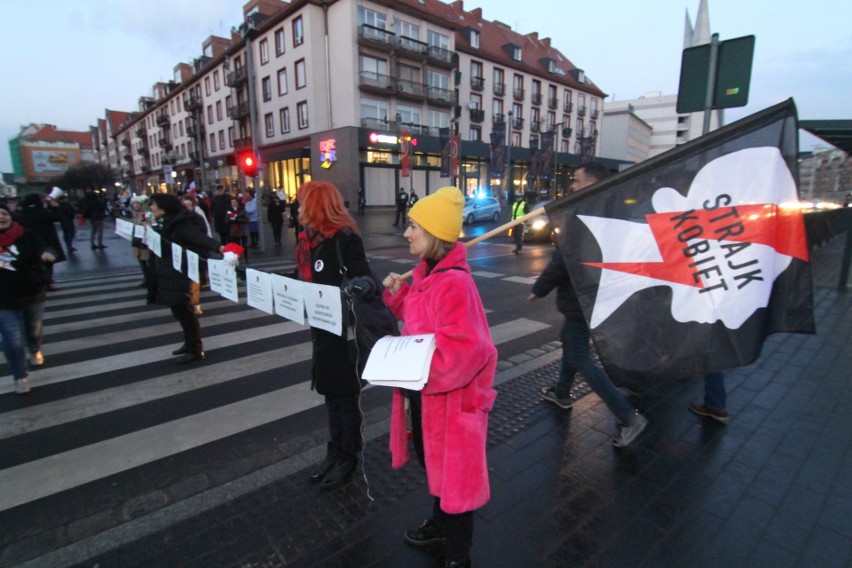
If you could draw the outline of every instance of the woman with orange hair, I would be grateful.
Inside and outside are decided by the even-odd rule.
[[[313,349],[311,377],[312,388],[324,397],[328,414],[330,439],[327,445],[327,455],[309,479],[310,483],[321,483],[320,490],[326,491],[339,487],[351,479],[362,447],[361,426],[362,418],[359,402],[361,382],[350,354],[346,336],[339,336],[321,329],[311,327]],[[302,184],[297,195],[300,204],[298,222],[304,229],[299,234],[296,254],[298,279],[340,288],[344,274],[350,280],[357,277],[370,277],[370,272],[358,226],[345,207],[343,199],[338,189],[330,183],[313,181]]]

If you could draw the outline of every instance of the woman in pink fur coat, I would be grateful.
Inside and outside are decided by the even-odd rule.
[[[480,297],[470,273],[465,246],[457,241],[462,225],[463,196],[457,188],[445,187],[417,202],[409,212],[410,223],[404,234],[412,254],[421,258],[409,284],[393,272],[385,278],[384,301],[404,324],[403,335],[435,333],[436,346],[427,383],[421,392],[394,389],[390,443],[394,468],[402,467],[409,458],[406,429],[405,398],[409,401],[417,456],[426,469],[429,491],[435,498],[432,516],[418,527],[405,532],[405,541],[416,546],[442,544],[446,568],[469,567],[473,532],[474,510],[484,505],[490,497],[486,452],[488,417],[496,396],[493,386],[497,357]]]

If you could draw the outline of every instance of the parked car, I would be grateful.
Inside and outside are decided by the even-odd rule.
[[[552,240],[551,236],[553,229],[549,218],[545,212],[525,222],[524,240],[547,242]],[[537,202],[533,207],[536,209],[543,207],[551,202],[549,200]]]
[[[483,197],[481,198],[466,198],[465,204],[463,210],[463,219],[466,224],[470,224],[475,222],[484,220],[495,222],[499,220],[501,209],[501,205],[497,199],[490,197]]]

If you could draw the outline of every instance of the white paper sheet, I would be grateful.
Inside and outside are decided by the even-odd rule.
[[[367,361],[363,374],[363,379],[374,385],[396,387],[414,390],[421,390],[427,382],[432,358],[436,347],[434,334],[423,334],[396,337],[387,336],[379,340],[374,346]]]
[[[246,271],[246,281],[247,303],[250,306],[270,314],[274,314],[273,307],[273,302],[271,278],[271,274],[248,268]]]
[[[305,325],[305,306],[303,296],[303,290],[301,281],[275,274],[271,274],[271,279],[274,301],[275,313],[285,318],[301,325]]]
[[[333,286],[302,282],[303,296],[307,312],[307,316],[309,325],[342,336],[342,313],[340,288]]]

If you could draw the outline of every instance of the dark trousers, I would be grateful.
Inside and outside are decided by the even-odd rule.
[[[398,226],[401,224],[405,225],[406,217],[406,209],[397,209],[395,219],[394,226]]]
[[[515,243],[516,251],[521,251],[523,247],[524,224],[520,224],[512,227],[512,235]]]
[[[433,504],[432,519],[445,538],[443,553],[446,561],[455,561],[463,564],[467,562],[473,541],[474,521],[474,510],[458,514],[449,514],[440,509],[440,498],[436,497]],[[414,446],[419,462],[425,469],[425,460],[422,427],[422,414],[421,393],[417,391],[411,391],[406,393],[409,398]]]
[[[171,308],[172,313],[180,324],[184,333],[184,341],[187,347],[187,352],[194,355],[200,354],[203,351],[199,321],[191,304],[190,303],[173,306]]]
[[[328,444],[328,454],[337,456],[338,461],[345,461],[356,459],[362,448],[361,427],[362,417],[359,405],[359,395],[333,396],[326,395],[325,402],[328,414],[330,440]]]

